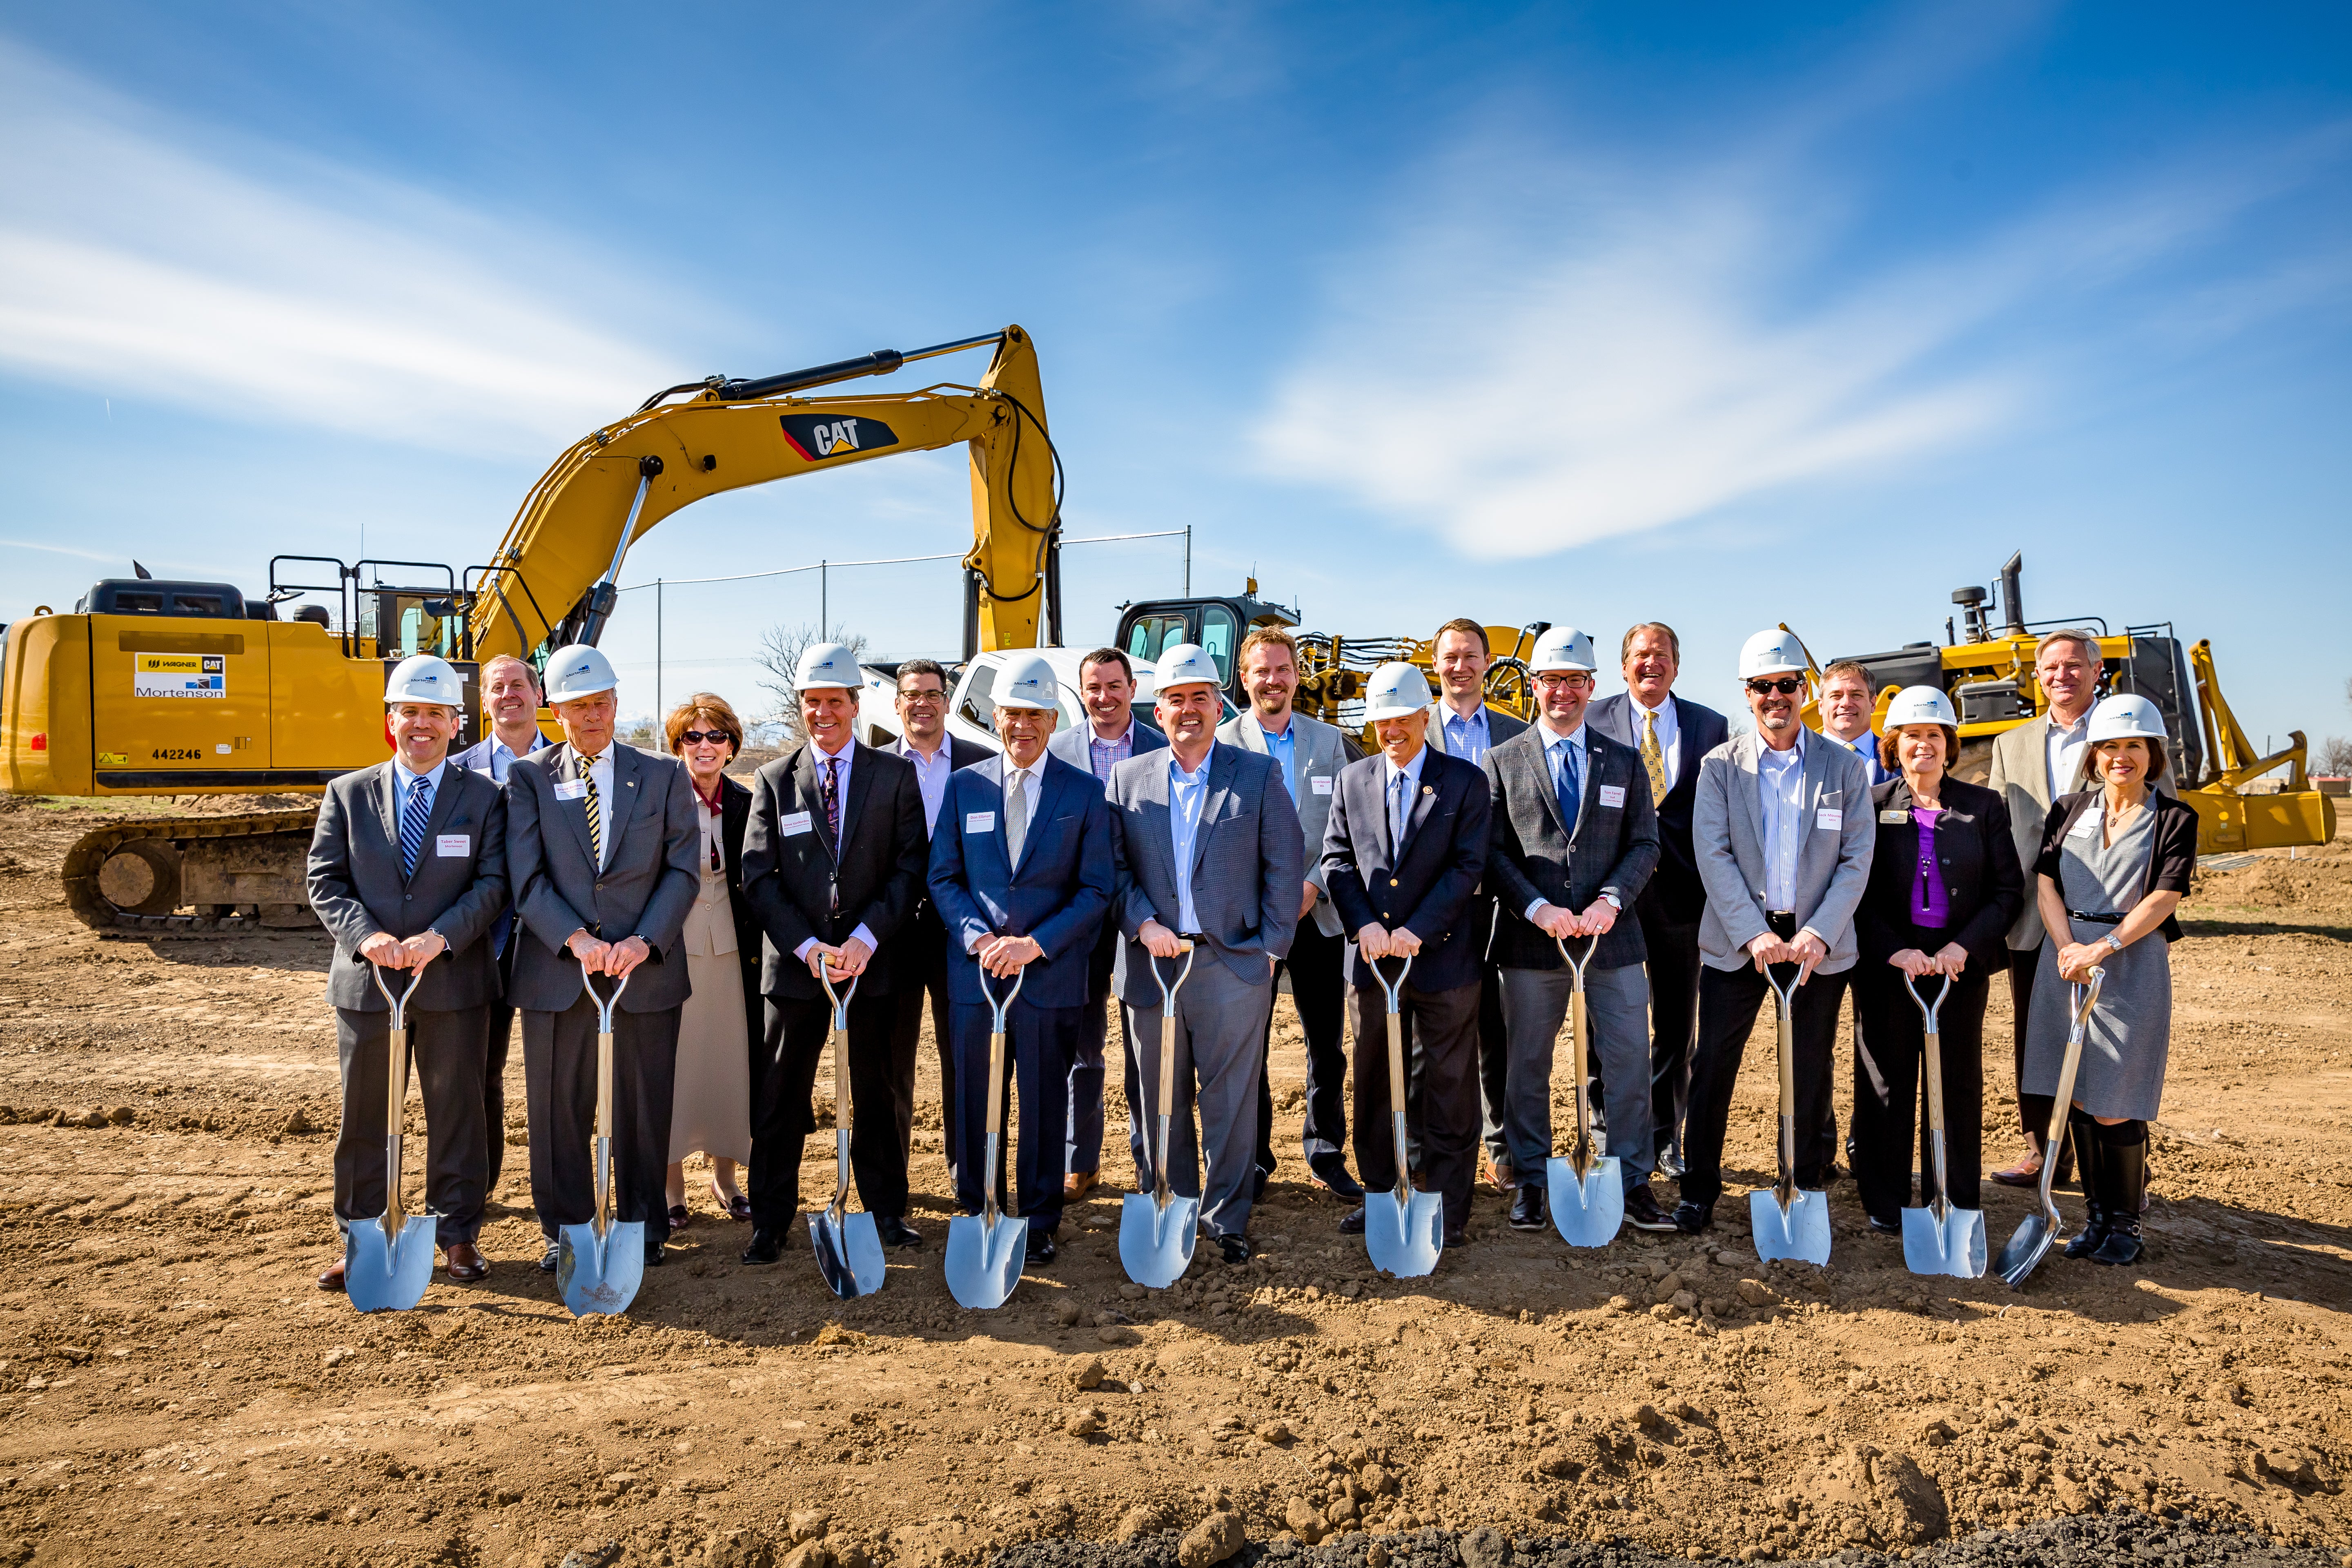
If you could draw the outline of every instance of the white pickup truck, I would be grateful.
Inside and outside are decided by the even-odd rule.
[[[993,731],[992,691],[1008,660],[1034,654],[1044,657],[1053,668],[1059,688],[1060,730],[1084,725],[1088,722],[1078,696],[1080,662],[1089,648],[1057,647],[1031,650],[997,650],[980,653],[967,665],[953,684],[945,723],[950,733],[994,751],[1002,749]],[[866,666],[866,682],[860,697],[859,722],[862,737],[870,744],[882,744],[898,739],[899,724],[895,707],[896,683],[887,672]],[[1147,667],[1137,669],[1138,689],[1133,702],[1139,719],[1148,724],[1154,689],[1153,672]]]

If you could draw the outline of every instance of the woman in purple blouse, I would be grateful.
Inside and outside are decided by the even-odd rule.
[[[1933,1000],[1946,975],[1952,981],[1938,1015],[1950,1201],[1958,1208],[1979,1209],[1982,1091],[1981,1037],[1990,974],[2007,972],[2006,932],[2022,906],[2023,883],[2005,805],[1999,794],[1950,778],[1947,770],[1958,754],[1958,722],[1948,697],[1934,687],[1913,687],[1892,698],[1882,727],[1881,761],[1898,774],[1871,791],[1878,826],[1870,876],[1857,915],[1856,1051],[1853,1166],[1857,1186],[1874,1229],[1899,1235],[1902,1210],[1912,1204],[1913,1150],[1917,1148],[1921,1205],[1933,1197],[1920,1078],[1924,1023],[1906,981],[1916,978],[1921,996]]]

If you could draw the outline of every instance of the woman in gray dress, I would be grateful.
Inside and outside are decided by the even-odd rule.
[[[2168,1049],[2172,995],[2168,945],[2182,934],[2173,912],[2191,884],[2199,823],[2194,808],[2149,786],[2166,766],[2166,736],[2160,714],[2146,698],[2122,694],[2104,699],[2089,715],[2087,773],[2098,787],[2053,801],[2035,867],[2037,900],[2046,930],[2030,1015],[2023,1089],[2055,1096],[2072,1016],[2068,985],[2086,980],[2094,966],[2105,972],[2096,1010],[2089,1021],[2068,1118],[2088,1211],[2084,1228],[2063,1250],[2105,1264],[2130,1264],[2140,1257],[2147,1127],[2158,1111]]]

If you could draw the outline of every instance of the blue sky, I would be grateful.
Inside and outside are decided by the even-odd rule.
[[[2352,526],[2352,21],[2339,6],[2075,6],[938,5],[758,7],[152,5],[0,6],[0,618],[71,599],[134,554],[160,571],[260,584],[275,552],[483,560],[536,475],[572,438],[665,385],[716,371],[751,375],[1023,323],[1036,336],[1076,535],[1193,527],[1195,588],[1236,588],[1250,571],[1318,630],[1420,633],[1454,614],[1620,630],[1654,616],[1685,633],[1687,694],[1731,707],[1733,653],[1748,631],[1785,618],[1825,655],[1939,636],[1951,592],[2023,549],[2030,614],[2159,621],[2214,640],[2231,697],[2253,732],[2350,733]],[[718,499],[667,522],[634,552],[624,582],[963,548],[970,524],[961,455],[900,458]],[[763,626],[815,620],[806,576],[667,594],[664,693],[703,683],[757,705],[753,647]],[[835,574],[831,609],[885,654],[950,650],[959,635],[955,575],[946,563]],[[1179,547],[1160,540],[1070,552],[1071,638],[1108,635],[1120,600],[1177,591]],[[633,593],[605,644],[651,707],[651,595]],[[899,383],[977,377],[974,357],[930,363]]]

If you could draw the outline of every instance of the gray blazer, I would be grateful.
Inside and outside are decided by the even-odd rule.
[[[633,973],[620,1004],[626,1012],[651,1012],[681,1005],[689,992],[688,967],[678,949],[685,921],[699,893],[698,806],[686,769],[675,759],[614,742],[613,837],[601,874],[591,857],[584,797],[559,800],[554,786],[581,777],[578,756],[568,744],[546,748],[511,764],[507,785],[509,873],[520,921],[509,1004],[521,1010],[564,1012],[583,995],[583,973],[563,944],[576,929],[614,943],[635,934],[647,942],[652,957]]]
[[[1318,890],[1312,912],[1318,930],[1328,938],[1344,934],[1340,919],[1326,890],[1319,853],[1325,837],[1338,773],[1350,760],[1344,733],[1335,726],[1302,714],[1293,713],[1294,760],[1302,785],[1303,798],[1294,801],[1306,843],[1318,849],[1306,860],[1306,880]],[[1222,725],[1215,733],[1218,741],[1271,758],[1264,731],[1252,712],[1245,712]],[[1277,764],[1276,777],[1282,777]]]
[[[367,1012],[389,1010],[358,948],[378,931],[404,938],[436,930],[448,944],[448,951],[426,966],[411,1004],[419,1010],[451,1011],[494,1003],[500,988],[488,935],[507,903],[506,807],[496,784],[451,763],[435,791],[425,839],[413,876],[400,863],[394,763],[388,762],[338,776],[328,784],[316,821],[306,876],[311,906],[334,940],[336,950],[329,978],[328,999],[335,1007]],[[385,976],[396,994],[412,977],[404,974]]]
[[[2042,944],[2044,932],[2037,905],[2033,868],[2042,847],[2047,821],[2054,797],[2078,793],[2090,787],[2087,772],[2089,751],[2087,745],[2074,775],[2053,793],[2048,776],[2047,746],[2049,721],[2046,711],[1994,737],[1988,786],[2003,798],[2026,883],[2023,909],[2008,933],[2007,945],[2013,951],[2037,951]],[[2177,797],[2177,787],[2168,761],[2168,768],[2150,782],[2159,793]]]
[[[1483,766],[1494,803],[1486,883],[1500,906],[1488,958],[1499,967],[1554,970],[1563,967],[1557,942],[1526,921],[1526,911],[1537,899],[1580,912],[1607,892],[1615,894],[1621,906],[1617,921],[1594,949],[1591,967],[1603,971],[1644,962],[1647,948],[1633,906],[1660,860],[1660,836],[1645,769],[1635,748],[1600,735],[1588,722],[1584,730],[1586,758],[1580,808],[1571,833],[1563,817],[1547,752],[1550,734],[1538,725],[1488,751]]]
[[[1268,759],[1221,742],[1212,746],[1206,795],[1195,840],[1192,888],[1209,961],[1225,964],[1246,984],[1270,979],[1268,959],[1286,956],[1294,934],[1304,885],[1305,844],[1296,812],[1276,766]],[[1115,859],[1114,917],[1127,941],[1118,981],[1123,1000],[1135,1006],[1160,1003],[1148,957],[1138,938],[1143,921],[1153,919],[1172,931],[1179,929],[1167,758],[1155,752],[1132,757],[1115,767],[1108,788]]]
[[[1745,944],[1768,931],[1763,822],[1758,773],[1761,741],[1752,731],[1724,742],[1703,757],[1694,810],[1694,850],[1707,899],[1699,933],[1702,962],[1717,970],[1737,970],[1750,963]],[[1854,916],[1868,879],[1877,833],[1867,771],[1856,754],[1809,732],[1804,741],[1802,800],[1810,826],[1795,869],[1795,910],[1800,930],[1811,930],[1830,949],[1818,972],[1838,973],[1856,963]],[[1837,813],[1831,826],[1822,825],[1822,813]]]

